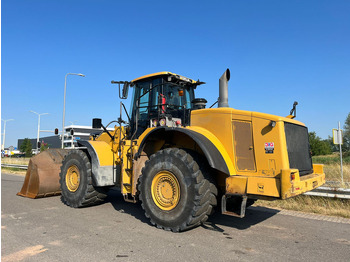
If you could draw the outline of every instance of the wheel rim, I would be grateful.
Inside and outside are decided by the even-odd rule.
[[[163,210],[171,210],[176,207],[180,199],[180,188],[179,183],[175,175],[168,171],[161,171],[153,178],[152,182],[151,191],[153,200],[158,207]]]
[[[66,173],[66,185],[68,189],[70,192],[74,192],[78,189],[80,182],[80,175],[78,167],[74,165],[73,165],[69,167]]]

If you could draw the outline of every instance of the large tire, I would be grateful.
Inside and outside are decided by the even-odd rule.
[[[140,194],[139,197],[142,203],[142,207],[145,211],[146,217],[150,218],[151,223],[159,228],[176,232],[183,231],[199,225],[206,221],[211,213],[216,203],[217,190],[214,184],[209,178],[207,173],[208,165],[194,152],[184,150],[175,148],[169,148],[160,151],[151,156],[146,163],[139,180],[138,190]]]
[[[60,183],[62,194],[61,199],[63,203],[71,207],[77,208],[90,206],[98,204],[102,202],[106,196],[106,189],[99,187],[94,187],[92,183],[92,178],[91,165],[90,161],[88,157],[83,151],[79,150],[72,150],[67,154],[62,163],[60,175]]]

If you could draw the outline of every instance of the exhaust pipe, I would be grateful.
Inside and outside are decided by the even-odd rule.
[[[230,79],[230,71],[231,70],[227,69],[226,70],[219,80],[219,92],[218,107],[229,107],[228,100],[228,82]]]

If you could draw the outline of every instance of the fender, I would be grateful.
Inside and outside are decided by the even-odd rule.
[[[165,132],[179,132],[184,134],[191,138],[196,142],[203,152],[208,161],[209,165],[213,168],[218,170],[228,175],[232,175],[235,174],[234,168],[228,154],[219,140],[215,136],[205,129],[201,128],[179,128],[163,127],[159,127],[151,130],[147,135],[143,137],[138,150],[136,157],[140,155],[145,145],[150,137],[158,133]]]
[[[115,181],[114,177],[113,166],[113,159],[114,155],[110,147],[106,142],[102,141],[78,141],[78,145],[85,147],[90,157],[91,161],[92,174],[93,182],[95,186],[111,186],[115,185],[114,181]],[[120,169],[116,169],[118,174],[118,171],[120,174]]]

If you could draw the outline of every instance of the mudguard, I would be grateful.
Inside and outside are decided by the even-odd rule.
[[[114,154],[111,149],[110,145],[103,141],[78,141],[78,145],[86,148],[88,154],[89,154],[91,162],[93,183],[96,186],[111,186],[115,185],[115,181],[113,164],[114,160]]]
[[[151,130],[142,140],[139,147],[137,156],[140,155],[144,148],[144,147],[151,137],[156,136],[163,132],[167,133],[174,132],[178,132],[182,133],[186,135],[195,141],[201,149],[205,155],[208,161],[209,165],[213,168],[218,170],[228,175],[233,175],[234,171],[231,161],[230,161],[227,153],[221,145],[220,151],[218,148],[208,137],[194,130],[187,128],[158,127]],[[220,143],[219,141],[215,141],[216,144]],[[212,140],[215,138],[211,138]]]

